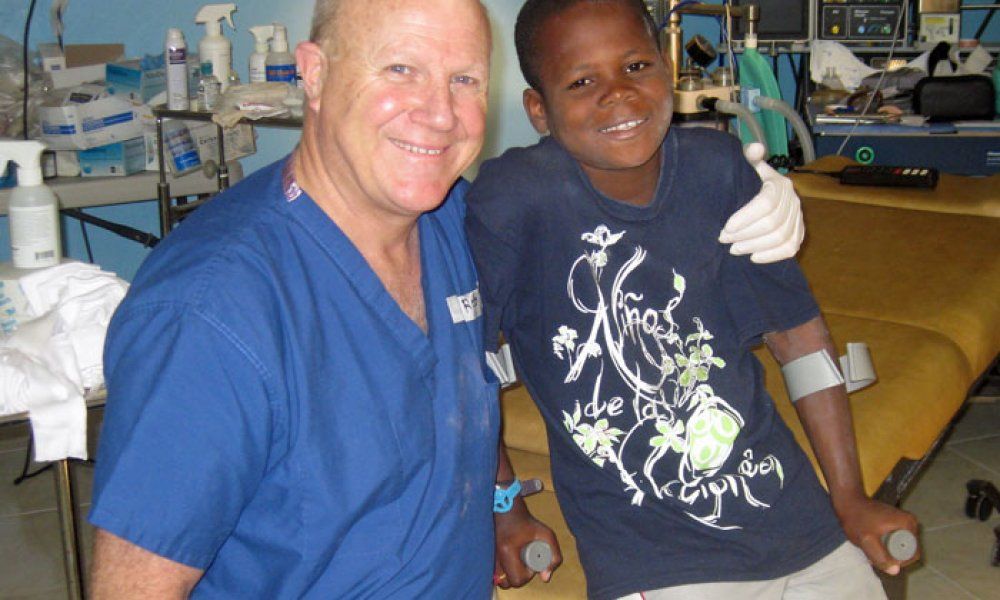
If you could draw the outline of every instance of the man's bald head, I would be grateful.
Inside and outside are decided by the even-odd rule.
[[[316,0],[313,13],[309,39],[331,53],[337,48],[336,42],[341,37],[338,33],[338,27],[348,14],[354,13],[360,16],[369,11],[391,11],[394,5],[414,0]],[[486,24],[485,31],[489,32],[488,19],[486,8],[479,0],[466,0],[478,7]],[[355,33],[354,26],[358,25],[354,22],[351,33]]]

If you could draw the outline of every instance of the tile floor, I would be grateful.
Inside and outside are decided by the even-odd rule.
[[[903,505],[918,516],[923,528],[924,559],[919,566],[911,567],[908,596],[909,600],[936,600],[959,599],[1000,600],[1000,568],[988,565],[994,537],[992,529],[1000,524],[996,510],[987,522],[973,521],[964,516],[965,482],[970,479],[987,479],[1000,486],[1000,402],[972,403],[942,449],[916,484]],[[53,476],[47,472],[16,487],[11,483],[21,472],[28,429],[23,425],[0,425],[0,600],[37,600],[66,598],[65,581],[61,559],[60,537]],[[86,465],[74,465],[81,518],[89,508],[93,468]],[[82,527],[85,563],[89,555],[91,533],[89,525]],[[91,432],[99,431],[101,410],[90,410]]]

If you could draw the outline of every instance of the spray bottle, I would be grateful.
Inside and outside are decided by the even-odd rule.
[[[286,27],[279,23],[273,23],[273,38],[271,42],[271,52],[267,55],[266,64],[266,81],[279,81],[295,85],[296,77],[296,61],[294,55],[289,54]]]
[[[164,56],[166,62],[168,110],[186,110],[190,109],[189,92],[189,77],[187,63],[187,48],[183,34],[179,29],[170,28],[167,33]]]
[[[269,42],[274,34],[274,27],[271,25],[259,25],[248,28],[255,41],[254,52],[250,55],[249,64],[249,83],[258,83],[266,81],[266,61],[269,49]]]
[[[59,224],[58,201],[55,195],[42,181],[41,158],[45,145],[36,141],[2,141],[0,145],[0,173],[4,170],[8,161],[14,161],[18,166],[18,185],[12,192],[9,204],[9,222],[13,267],[23,269],[43,268],[58,265],[62,255]]]
[[[205,5],[200,9],[195,18],[196,23],[206,25],[206,34],[199,42],[199,56],[203,65],[210,62],[212,73],[219,81],[224,92],[230,80],[232,46],[230,41],[222,34],[222,19],[226,19],[231,27],[235,30],[231,14],[237,9],[234,3],[226,4],[211,4]]]

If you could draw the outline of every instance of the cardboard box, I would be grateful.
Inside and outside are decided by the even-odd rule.
[[[64,91],[51,104],[39,107],[38,112],[42,130],[41,139],[53,150],[69,150],[86,149],[143,136],[143,132],[136,106],[121,97],[108,96],[101,86],[85,85]]]
[[[52,82],[52,88],[57,90],[69,88],[92,82],[104,81],[105,75],[105,66],[106,62],[124,60],[124,44],[78,44],[76,45],[66,45],[64,49],[64,56],[65,64],[64,68],[46,73]]]
[[[62,150],[58,151],[47,151],[42,154],[42,163],[43,175],[45,178],[56,177],[77,177],[81,175],[78,158],[78,151],[72,150]]]
[[[77,152],[81,176],[86,177],[127,176],[144,170],[145,162],[145,144],[143,136]]]
[[[124,44],[71,44],[64,47],[64,51],[67,68],[73,68],[103,64],[110,62],[124,60]]]
[[[139,60],[126,61],[107,63],[105,73],[105,83],[109,94],[123,96],[135,102],[146,103],[155,96],[166,89],[166,76],[164,68],[150,69],[142,69]]]

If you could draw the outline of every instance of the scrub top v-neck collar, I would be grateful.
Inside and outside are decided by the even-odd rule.
[[[402,309],[354,244],[343,231],[297,183],[293,169],[293,154],[287,159],[283,169],[282,190],[294,218],[310,233],[331,259],[343,271],[345,277],[374,311],[381,316],[401,345],[410,352],[422,372],[431,373],[437,361],[431,339],[441,312],[432,306],[436,297],[445,295],[437,294],[435,277],[428,277],[427,256],[437,246],[428,242],[426,231],[426,215],[421,215],[417,222],[420,239],[421,265],[421,284],[425,299],[425,307],[428,329],[426,334]]]

